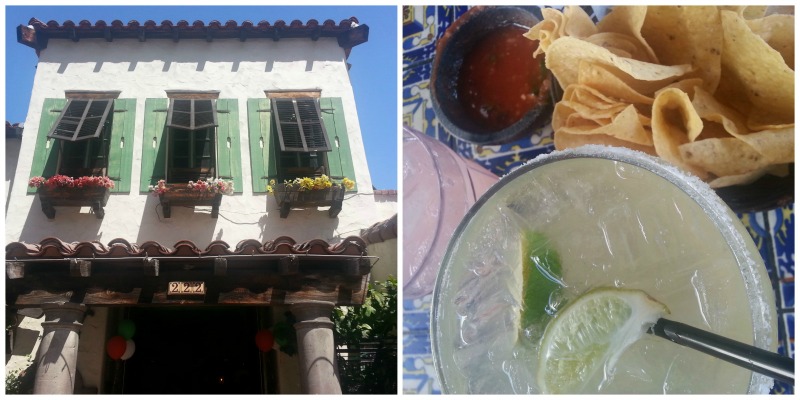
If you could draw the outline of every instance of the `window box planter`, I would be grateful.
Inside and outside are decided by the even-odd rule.
[[[284,184],[277,184],[273,186],[273,194],[279,206],[281,218],[286,218],[293,207],[305,208],[306,207],[312,207],[329,206],[328,214],[331,219],[337,217],[342,208],[345,192],[345,188],[341,186],[335,185],[329,188],[316,190],[306,190],[296,186],[291,186]]]
[[[223,194],[210,191],[200,191],[191,189],[184,183],[168,183],[164,185],[169,189],[158,195],[163,213],[165,218],[171,218],[171,206],[212,206],[211,218],[217,218]]]
[[[89,206],[98,219],[104,218],[105,213],[103,208],[107,203],[110,196],[110,189],[103,187],[74,188],[64,187],[50,187],[46,185],[42,185],[37,190],[43,213],[50,219],[55,219],[55,206],[65,206],[78,207]]]

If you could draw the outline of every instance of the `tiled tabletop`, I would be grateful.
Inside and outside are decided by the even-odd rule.
[[[477,146],[462,141],[452,136],[437,123],[430,99],[429,82],[436,41],[453,21],[469,8],[464,6],[403,6],[403,123],[445,143],[462,156],[476,161],[497,175],[502,175],[519,165],[539,155],[553,150],[550,132],[547,127],[525,139],[498,146]],[[764,212],[739,214],[741,220],[753,238],[765,262],[776,297],[778,314],[779,352],[794,358],[794,222],[793,205]],[[431,299],[430,295],[421,298],[403,299],[403,394],[437,394],[442,392],[433,365],[429,331]],[[794,387],[778,382],[772,390],[773,394],[794,394]],[[605,7],[586,7],[590,13],[603,14]]]

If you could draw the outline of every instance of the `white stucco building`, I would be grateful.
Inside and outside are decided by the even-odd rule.
[[[35,393],[212,393],[338,393],[339,387],[333,362],[330,312],[335,305],[354,305],[363,300],[368,280],[396,276],[396,192],[373,191],[346,58],[354,47],[368,40],[369,27],[353,18],[344,21],[252,23],[123,22],[44,23],[34,19],[18,28],[18,42],[36,50],[39,60],[16,164],[8,151],[6,165],[16,172],[7,179],[6,232],[7,314],[17,314],[16,342],[6,367],[23,366],[26,354],[35,354]],[[291,356],[277,350],[262,352],[253,344],[256,332],[288,323],[296,329],[298,354]],[[94,189],[28,187],[30,178],[56,176],[107,176],[115,187]],[[108,346],[122,322],[134,324],[135,353],[124,360],[111,358]],[[329,176],[334,184],[328,189],[299,191],[282,181]],[[189,190],[188,183],[216,179],[234,184],[227,194]],[[159,196],[150,189],[161,182],[166,191]],[[355,66],[352,73],[368,73],[367,66]],[[342,183],[345,177],[355,184],[348,189]],[[42,330],[42,340],[31,339]]]

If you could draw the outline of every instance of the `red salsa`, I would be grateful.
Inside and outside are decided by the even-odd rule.
[[[507,26],[497,29],[479,41],[465,57],[458,80],[457,87],[459,99],[477,125],[489,131],[501,130],[520,120],[525,114],[543,100],[547,86],[543,86],[541,73],[544,61],[543,56],[534,59],[532,55],[538,46],[538,41],[533,41],[522,36],[527,30],[514,26]]]

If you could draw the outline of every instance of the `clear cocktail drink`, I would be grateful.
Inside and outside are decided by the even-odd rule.
[[[479,200],[458,228],[444,258],[435,289],[431,327],[434,358],[445,393],[539,393],[535,375],[539,339],[551,318],[546,316],[527,326],[521,326],[523,233],[534,231],[543,234],[560,257],[562,272],[549,278],[559,282],[546,304],[541,305],[549,315],[587,290],[599,287],[640,288],[670,308],[668,318],[774,351],[776,319],[773,296],[763,263],[748,234],[736,217],[706,185],[651,157],[633,151],[594,146],[557,153],[536,160],[505,177]],[[645,335],[623,353],[613,368],[600,369],[581,390],[591,393],[733,393],[766,392],[772,381],[758,374],[651,335]]]

